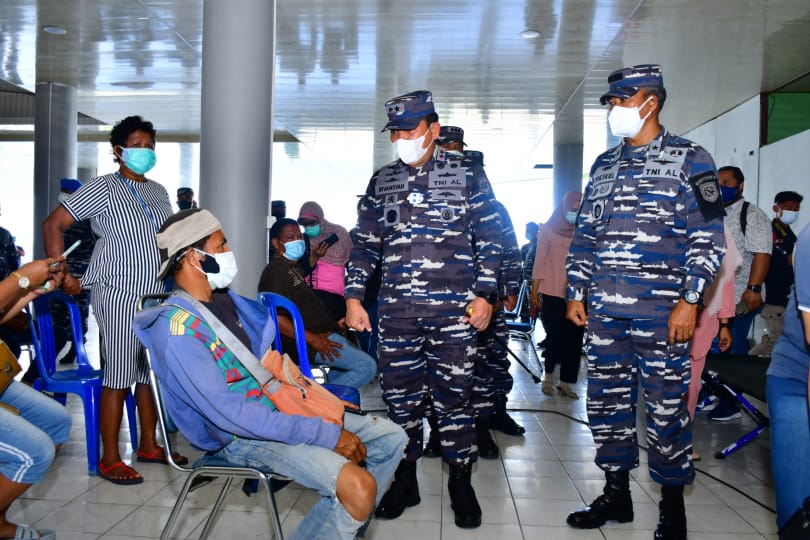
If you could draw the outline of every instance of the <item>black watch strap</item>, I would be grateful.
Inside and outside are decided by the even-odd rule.
[[[750,290],[755,293],[761,293],[762,289],[762,285],[760,284],[749,284],[747,287],[748,290]]]
[[[497,302],[498,298],[497,292],[490,292],[476,291],[474,294],[478,297],[485,299],[489,303],[494,306]]]

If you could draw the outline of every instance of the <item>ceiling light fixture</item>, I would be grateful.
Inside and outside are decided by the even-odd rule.
[[[527,29],[520,32],[520,37],[527,40],[533,40],[539,38],[541,34],[539,31],[532,29]]]
[[[58,26],[48,25],[41,28],[45,32],[54,35],[65,35],[67,32],[67,30]]]

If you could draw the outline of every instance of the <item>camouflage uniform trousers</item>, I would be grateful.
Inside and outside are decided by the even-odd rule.
[[[647,438],[650,475],[656,482],[666,485],[682,485],[691,483],[694,477],[691,423],[685,399],[690,380],[690,368],[687,343],[668,344],[667,319],[616,319],[592,315],[589,319],[588,351],[588,394],[587,411],[596,448],[596,464],[605,471],[623,471],[638,467],[639,461],[636,428],[636,412],[639,373],[647,417]]]
[[[507,351],[504,346],[509,340],[508,329],[503,311],[498,310],[494,314],[489,326],[485,331],[477,334],[478,353],[475,364],[474,377],[471,400],[475,416],[491,416],[495,411],[495,394],[505,395],[510,392],[513,386],[514,379],[509,372],[510,362]]]
[[[387,406],[389,418],[405,430],[409,438],[405,456],[408,461],[416,461],[423,453],[422,419],[431,406],[437,418],[444,460],[451,465],[471,464],[477,460],[477,449],[474,422],[470,400],[476,351],[476,332],[470,325],[462,323],[458,316],[430,318],[401,318],[381,317],[379,327],[379,368],[383,399]]]

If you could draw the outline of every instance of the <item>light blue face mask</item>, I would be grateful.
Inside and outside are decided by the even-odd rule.
[[[139,175],[143,175],[154,167],[156,163],[156,155],[153,149],[145,148],[123,148],[121,158],[129,169]]]
[[[294,241],[287,242],[283,244],[285,249],[283,256],[291,261],[298,261],[302,257],[305,252],[306,247],[304,240],[292,240]]]
[[[316,237],[321,234],[321,224],[316,224],[314,225],[304,226],[304,234],[312,238]]]

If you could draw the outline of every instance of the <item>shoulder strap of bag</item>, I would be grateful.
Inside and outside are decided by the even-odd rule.
[[[186,292],[181,290],[175,290],[172,295],[183,299],[187,301],[200,313],[201,317],[215,332],[217,336],[227,347],[232,352],[236,358],[258,383],[264,388],[273,379],[273,375],[266,369],[246,346],[207,308],[198,300]]]
[[[741,230],[744,236],[746,234],[747,222],[747,214],[750,204],[748,201],[744,201],[742,207],[740,216],[740,220]]]

